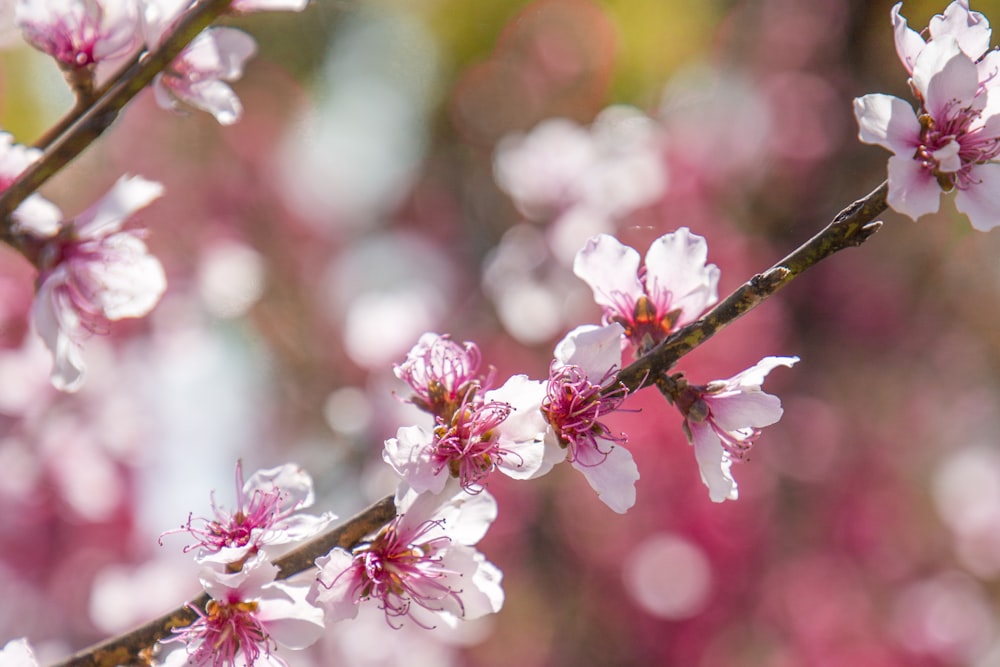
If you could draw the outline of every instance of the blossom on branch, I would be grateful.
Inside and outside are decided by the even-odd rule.
[[[495,470],[515,479],[527,479],[541,476],[550,470],[554,462],[551,449],[543,443],[546,426],[539,409],[544,395],[544,385],[521,374],[512,377],[500,388],[487,392],[480,398],[469,398],[457,409],[449,421],[439,420],[431,432],[420,426],[400,427],[396,438],[386,440],[382,458],[418,492],[441,493],[449,478],[457,478],[463,488],[474,493],[480,491],[486,478]]]
[[[631,454],[624,446],[627,439],[624,434],[616,435],[600,420],[620,407],[627,393],[624,388],[606,391],[614,382],[615,374],[620,365],[622,327],[617,322],[603,327],[582,326],[569,333],[557,346],[541,410],[550,427],[546,437],[565,450],[565,459],[584,476],[603,502],[616,512],[625,513],[635,502],[635,485],[640,474]]]
[[[197,541],[185,548],[185,552],[198,547],[198,560],[202,562],[211,561],[226,564],[238,563],[264,549],[271,557],[277,556],[274,547],[304,541],[325,529],[337,517],[328,512],[316,516],[297,512],[314,502],[313,482],[309,474],[293,463],[257,471],[244,484],[241,460],[236,465],[236,507],[231,513],[216,506],[213,492],[211,503],[215,518],[188,519],[187,525],[168,533],[189,532]]]
[[[855,99],[854,106],[861,142],[880,145],[893,153],[888,162],[888,203],[893,209],[915,219],[939,209],[941,192],[955,192],[955,207],[968,216],[974,228],[986,231],[1000,224],[1000,114],[996,78],[1000,65],[996,50],[986,53],[990,37],[989,24],[981,14],[970,12],[965,2],[954,2],[944,15],[931,20],[929,42],[908,28],[898,13],[898,4],[893,10],[897,51],[911,75],[910,84],[920,106],[917,112],[902,99],[883,94],[871,94]]]
[[[745,460],[755,440],[759,437],[762,428],[777,423],[783,412],[778,397],[762,392],[761,385],[769,372],[779,366],[791,367],[798,361],[798,357],[766,357],[755,365],[726,380],[716,380],[704,386],[689,385],[682,378],[679,390],[673,400],[684,416],[684,428],[689,441],[693,446],[703,482],[709,489],[711,501],[737,500],[739,490],[731,473],[732,462]]]
[[[320,571],[309,599],[324,608],[330,621],[355,618],[359,604],[372,600],[376,601],[391,626],[398,627],[406,616],[422,628],[434,627],[439,620],[452,627],[460,620],[474,619],[500,610],[503,604],[502,573],[474,548],[498,514],[496,502],[486,490],[472,496],[461,490],[442,496],[416,493],[412,488],[403,488],[397,494],[396,504],[400,514],[373,537],[350,552],[339,548],[315,561]]]
[[[718,300],[719,269],[713,264],[707,264],[707,244],[703,238],[682,227],[655,240],[647,252],[644,266],[640,267],[638,251],[622,244],[613,236],[602,234],[590,239],[574,260],[574,273],[591,286],[596,303],[604,309],[604,323],[618,323],[623,327],[625,339],[634,345],[638,357],[678,328],[696,319],[707,308]]]
[[[199,618],[189,626],[175,630],[176,636],[165,641],[183,641],[187,647],[187,664],[199,667],[252,667],[258,663],[273,667],[284,667],[288,664],[275,653],[279,646],[294,650],[303,649],[319,639],[324,629],[323,611],[308,602],[309,584],[274,581],[279,568],[259,555],[236,572],[210,567],[203,568],[200,578],[203,587],[211,597],[204,611],[193,607]]]
[[[32,311],[33,326],[54,357],[52,381],[56,388],[66,391],[75,391],[83,383],[85,366],[82,357],[82,345],[90,335],[108,333],[111,321],[146,316],[156,304],[166,289],[165,274],[159,261],[149,253],[142,239],[143,231],[121,229],[129,217],[161,195],[164,190],[160,184],[137,177],[122,177],[105,196],[72,221],[64,224],[59,234],[47,240],[38,252],[37,263],[39,271],[37,292]]]
[[[212,27],[200,32],[171,63],[166,69],[154,78],[153,89],[157,103],[164,109],[176,110],[185,104],[212,114],[221,125],[229,125],[236,122],[242,114],[242,104],[228,83],[238,80],[242,75],[245,62],[257,52],[256,42],[250,35],[234,28]],[[174,0],[152,0],[146,4],[143,15],[143,23],[146,41],[152,48],[158,46],[170,33],[179,17],[188,6],[187,2]]]

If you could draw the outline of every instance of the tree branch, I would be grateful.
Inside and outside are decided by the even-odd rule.
[[[187,626],[199,618],[192,606],[204,610],[209,598],[208,594],[203,594],[188,603],[128,633],[102,642],[79,652],[51,667],[116,667],[120,665],[149,664],[142,656],[152,649],[158,641],[170,636],[174,628]],[[335,547],[350,550],[359,544],[365,536],[376,532],[396,516],[394,497],[388,496],[375,503],[340,526],[306,543],[273,562],[279,567],[278,579],[285,579],[314,566],[315,559],[328,553]]]
[[[872,220],[887,209],[887,181],[883,183],[867,196],[853,203],[838,214],[829,225],[796,250],[763,273],[757,274],[696,321],[682,327],[645,355],[622,370],[618,375],[617,381],[633,392],[671,369],[678,360],[785,286],[804,271],[837,252],[846,248],[862,244],[880,229],[882,223]]]

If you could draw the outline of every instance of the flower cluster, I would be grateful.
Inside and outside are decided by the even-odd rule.
[[[300,467],[290,464],[258,471],[244,482],[241,462],[236,465],[236,506],[231,512],[218,507],[212,497],[213,518],[189,519],[183,527],[169,533],[186,532],[196,539],[184,551],[196,550],[196,561],[202,566],[200,581],[211,599],[204,609],[193,607],[199,618],[189,626],[178,630],[168,642],[184,642],[187,664],[221,667],[239,664],[252,665],[259,660],[278,667],[287,663],[276,653],[280,648],[301,649],[312,644],[321,636],[324,626],[323,610],[307,601],[311,585],[309,581],[279,581],[273,559],[291,547],[318,534],[337,517],[327,513],[315,516],[298,512],[314,502],[312,479]]]
[[[924,36],[910,28],[900,14],[901,2],[891,9],[897,53],[910,77],[910,85],[919,105],[916,111],[904,100],[885,94],[868,94],[853,101],[861,141],[882,146],[894,153],[888,163],[888,203],[893,209],[914,219],[939,210],[940,192],[955,192],[955,208],[967,215],[974,228],[986,231],[1000,224],[1000,107],[997,103],[1000,67],[1000,53],[989,49],[991,32],[986,16],[970,10],[967,0],[954,0],[943,13],[932,18]]]
[[[144,50],[155,50],[170,35],[191,4],[184,0],[18,0],[15,6],[15,21],[25,39],[34,47],[52,56],[63,70],[81,99],[90,100],[97,86],[105,84],[121,65]],[[223,126],[235,122],[242,114],[242,105],[229,83],[241,78],[244,64],[256,51],[256,41],[245,32],[230,27],[210,27],[200,33],[153,82],[157,103],[163,108],[175,109],[184,104],[211,113]],[[241,13],[268,10],[302,11],[306,3],[299,0],[242,0],[231,3],[230,12]]]

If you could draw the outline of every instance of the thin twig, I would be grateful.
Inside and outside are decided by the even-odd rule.
[[[145,663],[142,656],[155,646],[157,642],[170,636],[175,628],[187,626],[199,618],[194,608],[204,610],[209,598],[206,593],[186,604],[128,633],[110,639],[78,652],[61,662],[56,663],[51,667],[113,667]],[[342,525],[302,545],[274,562],[279,568],[278,579],[285,579],[314,566],[315,559],[328,553],[336,546],[349,550],[360,543],[365,536],[376,532],[395,517],[396,513],[393,496],[382,499],[361,512]]]
[[[842,210],[828,226],[799,248],[767,270],[750,279],[699,319],[681,328],[646,354],[622,370],[618,375],[618,382],[633,391],[670,370],[678,360],[785,286],[804,271],[837,252],[846,248],[862,244],[881,227],[881,223],[873,220],[887,209],[887,182],[883,182],[873,192]]]

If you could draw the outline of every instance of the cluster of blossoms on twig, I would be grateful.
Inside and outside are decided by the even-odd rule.
[[[259,471],[246,480],[237,464],[236,507],[230,512],[212,503],[214,518],[190,519],[177,531],[190,534],[208,604],[192,607],[197,619],[164,642],[185,644],[163,658],[166,663],[221,666],[286,665],[280,651],[304,648],[317,640],[328,623],[354,618],[360,604],[377,605],[392,628],[409,621],[425,629],[498,612],[504,603],[501,571],[475,548],[500,512],[488,486],[495,471],[519,481],[539,478],[563,462],[578,470],[609,509],[623,514],[635,504],[639,469],[627,447],[628,438],[609,422],[636,389],[618,381],[625,353],[639,360],[702,317],[718,300],[719,267],[708,263],[707,241],[684,227],[655,239],[644,257],[609,234],[594,235],[576,255],[572,270],[590,286],[603,321],[574,328],[555,347],[547,378],[539,381],[518,373],[497,384],[495,370],[483,370],[479,346],[435,333],[424,334],[394,371],[413,393],[405,398],[430,416],[427,424],[404,425],[383,446],[382,457],[399,477],[395,498],[397,516],[350,550],[337,547],[315,560],[317,571],[281,578],[273,559],[322,532],[336,517],[301,513],[313,502],[312,479],[294,464]],[[957,0],[920,35],[908,28],[896,5],[892,12],[897,50],[910,76],[920,111],[888,95],[869,95],[854,101],[862,140],[889,148],[889,205],[915,218],[938,209],[940,191],[957,190],[956,204],[980,230],[1000,225],[1000,113],[995,86],[1000,62],[989,48],[989,22]],[[53,382],[70,391],[83,381],[82,341],[90,334],[105,332],[112,320],[148,314],[166,288],[163,268],[147,251],[140,231],[123,229],[127,220],[163,193],[158,183],[125,176],[103,198],[71,221],[37,194],[26,200],[12,216],[20,250],[40,271],[33,323],[55,357]],[[28,41],[57,59],[84,103],[109,75],[109,68],[142,49],[160,45],[189,5],[170,1],[19,0],[16,18]],[[683,427],[712,502],[739,497],[731,466],[745,459],[762,430],[782,417],[780,400],[761,389],[766,376],[778,366],[794,366],[798,358],[770,356],[729,378],[698,385],[666,368],[650,371],[642,386],[655,385],[683,416]],[[242,109],[229,86],[255,48],[251,38],[232,28],[211,28],[196,38],[154,84],[159,103],[173,108],[179,100],[210,112],[222,123],[235,122]],[[580,213],[604,180],[589,152],[571,162],[576,178],[560,186],[557,201],[546,201],[517,177],[515,152],[499,170],[522,210],[552,209]],[[40,154],[0,134],[0,189],[8,187]],[[232,11],[303,8],[298,0],[235,0]],[[26,643],[12,642],[0,652],[0,665],[34,665]]]
[[[475,548],[500,511],[488,488],[493,472],[520,480],[536,479],[564,461],[580,472],[609,509],[624,514],[636,501],[637,466],[626,446],[627,436],[612,429],[607,419],[624,405],[631,392],[616,379],[626,350],[640,356],[715,303],[718,268],[707,263],[706,241],[684,228],[655,240],[641,268],[636,251],[605,235],[593,238],[578,254],[575,271],[592,286],[597,302],[604,308],[604,323],[579,326],[558,343],[545,381],[517,374],[495,387],[495,369],[483,369],[479,346],[434,333],[423,335],[394,372],[412,393],[405,398],[430,416],[430,424],[405,426],[384,443],[383,458],[399,476],[395,518],[349,550],[339,547],[314,560],[319,572],[277,581],[273,558],[322,530],[333,518],[328,515],[316,517],[299,512],[313,502],[311,482],[305,473],[292,465],[257,472],[244,483],[237,465],[237,505],[229,512],[212,503],[215,517],[189,520],[180,530],[196,538],[188,547],[202,566],[201,582],[210,599],[193,624],[177,631],[166,643],[184,642],[187,648],[167,655],[166,664],[223,665],[284,664],[281,652],[314,643],[326,624],[354,619],[360,605],[377,605],[392,628],[410,622],[422,628],[449,626],[499,611],[503,605],[502,572]],[[797,359],[770,357],[732,378],[697,387],[675,377],[668,397],[680,410],[712,501],[737,498],[730,465],[744,459],[760,429],[781,417],[780,400],[760,390],[765,375],[777,365],[791,366]]]
[[[156,306],[167,287],[162,264],[148,252],[141,228],[124,228],[135,213],[163,194],[163,187],[139,177],[122,177],[105,196],[74,219],[66,219],[56,205],[33,193],[14,211],[8,237],[38,270],[37,295],[32,312],[33,326],[54,357],[52,383],[59,390],[76,391],[84,381],[83,344],[90,335],[109,333],[111,321],[145,316]],[[99,87],[109,82],[116,69],[148,49],[155,49],[168,37],[191,6],[189,2],[169,0],[17,0],[14,20],[28,43],[55,58],[76,93],[78,106],[86,106],[99,96]],[[178,108],[181,103],[210,112],[222,125],[237,121],[243,111],[239,100],[227,83],[241,77],[244,62],[257,50],[251,36],[231,27],[210,27],[199,34],[152,83],[156,99],[164,108]],[[16,144],[10,134],[0,133],[0,192],[10,187],[28,167],[43,156],[41,150]],[[238,0],[230,4],[230,10],[239,13],[277,9],[302,10],[306,4],[300,0]]]
[[[940,192],[955,192],[955,207],[968,216],[973,227],[984,232],[1000,224],[1000,86],[1000,52],[990,48],[991,30],[985,15],[971,11],[967,0],[954,0],[943,13],[932,18],[923,34],[910,29],[900,12],[902,2],[894,6],[891,13],[897,53],[910,77],[910,86],[919,106],[916,111],[904,100],[884,94],[871,94],[855,99],[854,106],[861,141],[882,146],[894,153],[888,162],[888,203],[893,209],[914,219],[939,210]]]
[[[185,649],[170,653],[166,661],[218,667],[237,664],[237,657],[246,664],[285,665],[284,661],[274,652],[280,647],[302,649],[314,643],[322,634],[324,627],[323,611],[306,601],[311,587],[309,580],[276,581],[278,569],[272,560],[295,545],[322,532],[336,517],[329,513],[316,516],[300,512],[315,501],[311,477],[298,467],[290,464],[256,472],[244,483],[242,465],[238,463],[236,469],[236,507],[230,512],[211,502],[215,517],[188,520],[177,532],[187,532],[196,540],[184,549],[193,552],[201,568],[199,578],[210,599],[204,610],[192,606],[198,617],[194,623],[180,630],[168,642],[184,642]]]

